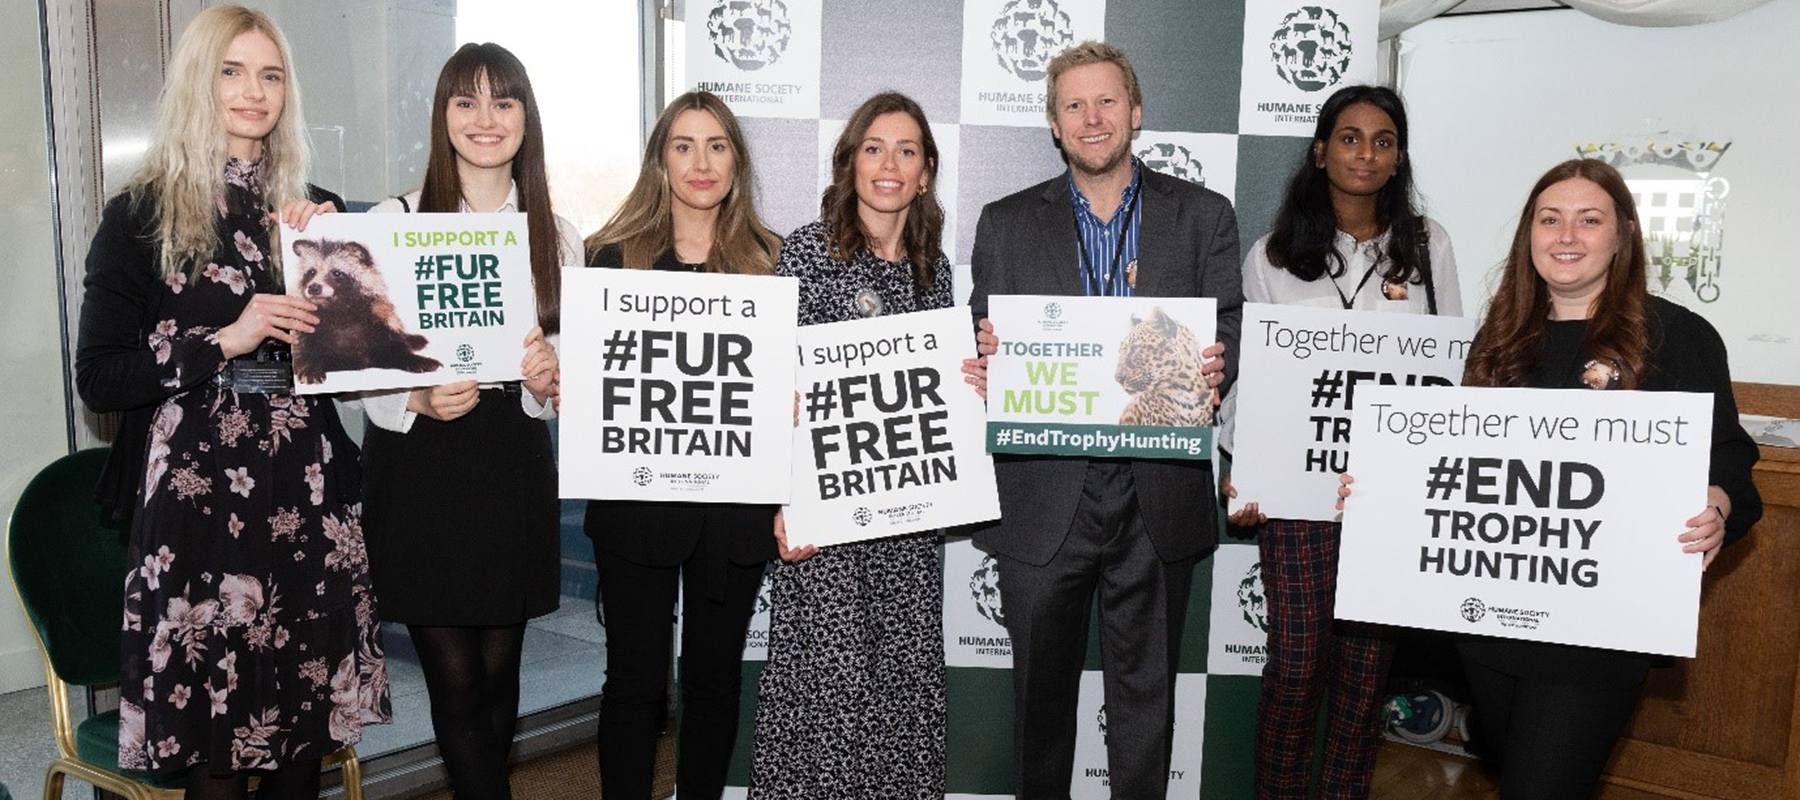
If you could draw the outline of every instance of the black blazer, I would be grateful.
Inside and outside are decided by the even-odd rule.
[[[724,554],[733,562],[746,565],[762,563],[778,555],[772,529],[775,505],[591,500],[588,505],[583,528],[596,547],[632,563],[656,567],[670,567],[684,563],[694,552],[702,535],[720,537],[714,545],[723,545]],[[615,243],[594,252],[588,263],[589,268],[623,268],[622,248]],[[659,257],[651,268],[670,271],[693,271],[695,266],[679,263],[672,249]]]
[[[1143,205],[1135,295],[1150,297],[1211,297],[1217,299],[1217,338],[1226,345],[1225,391],[1235,376],[1243,300],[1237,227],[1230,201],[1212,190],[1144,168],[1141,172]],[[972,260],[971,311],[977,320],[987,316],[989,296],[997,294],[1082,295],[1070,179],[1066,173],[985,206],[978,223]],[[979,546],[1031,564],[1046,564],[1058,551],[1072,523],[1084,482],[1088,458],[998,455],[994,460],[1003,519],[974,533]],[[1140,510],[1157,553],[1166,562],[1208,553],[1217,543],[1214,475],[1209,461],[1132,460],[1132,471]]]

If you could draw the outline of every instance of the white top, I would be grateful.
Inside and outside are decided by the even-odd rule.
[[[412,389],[354,393],[340,397],[346,405],[361,409],[370,423],[383,429],[403,433],[409,431],[417,414],[406,407]],[[561,267],[583,267],[583,250],[582,239],[574,226],[558,215],[555,219],[559,244],[558,262]],[[417,211],[421,193],[416,190],[405,195],[406,206],[397,198],[390,198],[370,208],[368,213],[404,213],[408,207]],[[522,409],[528,416],[547,420],[556,417],[555,405],[541,403],[528,391],[520,391]],[[518,212],[518,197],[516,183],[509,190],[506,200],[495,212]],[[549,335],[545,340],[554,349],[559,346],[559,335]],[[472,211],[465,202],[460,210],[466,213]]]
[[[1291,272],[1270,264],[1266,249],[1269,238],[1266,234],[1251,247],[1243,266],[1243,290],[1247,302],[1344,309],[1344,303],[1338,292],[1349,298],[1352,310],[1426,314],[1428,310],[1423,284],[1406,284],[1407,297],[1395,301],[1384,294],[1382,275],[1385,265],[1376,262],[1384,260],[1389,231],[1360,244],[1351,235],[1339,230],[1334,241],[1336,251],[1346,262],[1344,273],[1334,279],[1329,273],[1313,281],[1302,281]],[[1459,282],[1452,245],[1446,231],[1434,221],[1426,218],[1429,254],[1439,316],[1463,317]],[[1222,403],[1218,436],[1219,449],[1230,453],[1234,442],[1236,391],[1235,384]],[[1374,274],[1363,280],[1373,266]]]

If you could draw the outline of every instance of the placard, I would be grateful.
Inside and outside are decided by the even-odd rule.
[[[800,425],[793,431],[793,497],[784,512],[788,544],[826,546],[996,519],[1000,515],[991,457],[984,451],[983,403],[961,374],[961,360],[974,354],[974,341],[967,309],[950,308],[808,326],[799,354]]]
[[[1231,480],[1239,495],[1232,507],[1255,501],[1269,518],[1329,521],[1337,519],[1335,504],[1339,473],[1353,471],[1351,459],[1351,416],[1360,389],[1375,385],[1451,386],[1460,384],[1464,362],[1477,325],[1475,320],[1455,317],[1249,303],[1245,306],[1236,407],[1237,418]]]
[[[320,321],[312,334],[300,333],[292,351],[296,393],[305,394],[408,388],[471,380],[490,382],[519,380],[526,336],[537,323],[525,215],[514,213],[423,213],[415,214],[323,214],[313,217],[304,233],[282,224],[283,272],[287,292],[315,303]],[[243,286],[242,274],[228,266],[209,264],[203,277]]]
[[[1360,391],[1353,423],[1358,436],[1356,482],[1344,514],[1335,612],[1339,618],[1492,636],[1691,657],[1695,652],[1702,556],[1683,552],[1677,537],[1706,505],[1713,397],[1705,393],[1373,386]]]
[[[782,503],[788,500],[797,295],[797,280],[783,277],[679,273],[642,270],[569,268],[563,274],[562,398],[559,451],[560,497],[569,498],[752,503]]]
[[[1001,346],[989,362],[988,445],[990,452],[1116,457],[1209,459],[1212,449],[1214,393],[1201,374],[1202,351],[1214,343],[1216,302],[1211,298],[1135,297],[1131,298],[1022,295],[996,295],[989,298],[989,313]]]
[[[1308,0],[1286,3],[1263,0],[1245,0],[1239,127],[1240,134],[1312,137],[1321,105],[1337,88],[1377,82],[1377,39],[1380,4],[1371,0]]]

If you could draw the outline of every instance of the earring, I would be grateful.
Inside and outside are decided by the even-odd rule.
[[[922,185],[918,193],[922,197],[929,193],[929,189],[928,185]]]

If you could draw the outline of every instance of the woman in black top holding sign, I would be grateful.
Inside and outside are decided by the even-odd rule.
[[[1646,291],[1646,254],[1632,195],[1617,170],[1598,160],[1576,159],[1559,164],[1539,179],[1521,213],[1499,287],[1465,365],[1464,385],[1566,389],[1705,392],[1714,396],[1707,506],[1685,522],[1685,532],[1670,532],[1667,546],[1702,555],[1702,566],[1711,564],[1723,544],[1742,537],[1761,516],[1762,504],[1750,476],[1759,451],[1739,424],[1724,344],[1712,326],[1696,314]],[[1576,799],[1589,797],[1614,746],[1634,710],[1649,668],[1662,659],[1639,653],[1509,639],[1469,638],[1458,644],[1472,690],[1480,736],[1500,762],[1502,800]]]
[[[1461,297],[1450,242],[1442,228],[1415,210],[1406,113],[1399,96],[1383,86],[1349,86],[1336,91],[1322,107],[1312,143],[1291,179],[1272,232],[1252,245],[1243,267],[1244,294],[1248,302],[1403,313],[1461,315]],[[1392,650],[1392,637],[1379,625],[1333,620],[1340,525],[1332,521],[1267,519],[1251,497],[1229,514],[1233,525],[1256,525],[1268,614],[1268,659],[1263,669],[1256,736],[1256,795],[1264,800],[1302,800],[1311,775],[1319,705],[1327,687],[1331,689],[1318,796],[1330,800],[1367,797],[1379,738],[1378,703]],[[1229,453],[1234,445],[1236,387],[1224,403],[1220,447]],[[1238,498],[1227,471],[1221,478],[1222,492],[1232,501]]]
[[[719,798],[738,732],[743,647],[767,560],[776,554],[769,532],[775,509],[771,506],[708,503],[590,501],[584,527],[595,546],[601,618],[607,634],[607,665],[599,718],[599,766],[607,797],[641,800],[651,797],[656,738],[665,718],[673,615],[679,586],[682,592],[683,628],[680,685],[683,699],[676,793],[683,798]],[[771,275],[781,241],[758,219],[753,202],[751,158],[734,114],[709,92],[689,92],[674,99],[660,115],[647,142],[637,183],[613,218],[588,240],[591,267]]]
[[[440,72],[432,104],[431,147],[421,190],[377,205],[374,212],[513,212],[525,215],[536,307],[538,325],[528,334],[518,382],[482,385],[467,381],[420,389],[367,393],[359,400],[371,424],[365,431],[369,559],[388,619],[405,623],[426,680],[436,741],[457,798],[509,798],[507,764],[518,712],[520,672],[526,621],[556,610],[559,600],[559,507],[547,420],[554,412],[560,267],[580,264],[580,244],[574,228],[551,210],[540,118],[524,64],[499,44],[470,44],[453,53]]]

